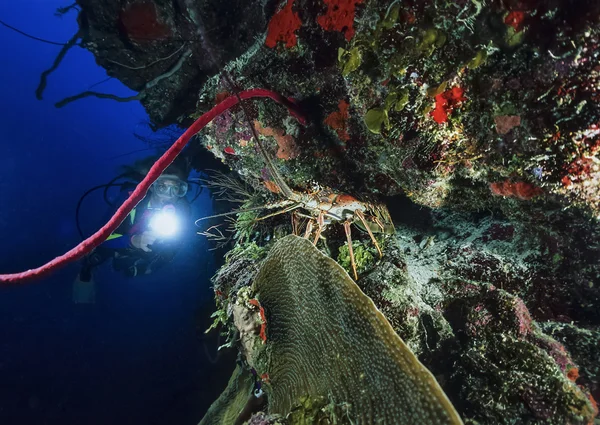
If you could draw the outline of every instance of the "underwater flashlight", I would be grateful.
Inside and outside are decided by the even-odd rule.
[[[149,228],[161,237],[170,237],[177,233],[179,229],[179,224],[174,205],[165,205],[162,209],[153,215],[149,223]]]

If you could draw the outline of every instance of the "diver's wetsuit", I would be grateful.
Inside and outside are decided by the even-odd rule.
[[[150,246],[152,252],[146,252],[131,245],[131,237],[148,230],[149,219],[156,210],[151,208],[151,195],[147,195],[130,213],[116,230],[110,235],[108,239],[83,259],[83,265],[79,276],[82,281],[86,282],[91,280],[91,272],[93,268],[113,257],[113,269],[120,272],[129,277],[150,273],[171,261],[182,243],[181,235],[171,240],[167,239],[159,240]],[[183,224],[181,231],[183,234],[185,225],[191,217],[189,201],[184,197],[173,202],[177,216]]]

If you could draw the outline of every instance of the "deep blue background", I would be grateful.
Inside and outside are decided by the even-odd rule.
[[[202,332],[214,307],[209,279],[221,259],[215,259],[200,235],[187,235],[186,244],[173,263],[152,276],[126,280],[105,266],[98,272],[98,298],[95,305],[84,306],[71,304],[71,284],[79,268],[73,264],[47,279],[22,286],[0,287],[0,423],[4,425],[195,424],[226,383],[232,364],[231,353],[214,364],[207,359],[216,353],[216,334],[207,339]],[[49,76],[43,102],[34,97],[41,72],[50,67],[61,47],[33,41],[0,25],[0,273],[16,272],[36,267],[75,246],[79,241],[73,216],[78,199],[89,187],[106,183],[120,172],[118,168],[152,151],[123,156],[119,155],[149,147],[133,136],[134,131],[148,134],[146,113],[138,102],[122,103],[92,98],[80,100],[59,110],[53,106],[56,101],[85,90],[107,77],[103,69],[96,66],[92,54],[78,47],[71,49],[58,70]],[[76,12],[55,18],[56,8],[72,3],[58,0],[0,1],[0,19],[32,35],[65,43],[76,31]],[[82,211],[82,225],[89,232],[98,228],[108,210],[99,191],[87,199]],[[133,93],[114,79],[93,89],[125,96]],[[212,206],[207,192],[193,206],[193,217],[210,214]]]

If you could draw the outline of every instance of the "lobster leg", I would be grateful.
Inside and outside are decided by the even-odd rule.
[[[324,226],[324,215],[323,211],[320,211],[317,219],[317,223],[318,227],[313,241],[313,245],[317,246],[316,245],[321,234],[322,230]]]
[[[351,222],[347,220],[344,224],[344,228],[346,235],[348,244],[349,254],[353,271],[355,281],[356,280],[358,280],[356,265],[353,251],[351,235]]]
[[[378,217],[374,216],[373,217],[373,218],[376,224],[379,226],[380,230],[382,233],[385,232],[385,228],[382,223],[380,219]]]
[[[305,231],[304,238],[307,239],[309,238],[313,228],[312,219],[308,219],[310,220],[307,223],[306,229]]]
[[[255,219],[255,221],[260,221],[278,215],[283,214],[298,208],[302,205],[298,203],[287,207],[281,210]]]
[[[292,212],[291,217],[292,232],[294,235],[298,235],[298,217],[295,212]]]
[[[375,238],[366,221],[364,214],[360,210],[356,210],[355,212],[356,214],[362,222],[378,251],[380,259],[381,258],[383,257],[382,252]]]

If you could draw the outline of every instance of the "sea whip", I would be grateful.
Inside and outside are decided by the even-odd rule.
[[[0,284],[20,283],[44,277],[63,266],[83,257],[106,240],[111,233],[117,228],[135,206],[145,197],[148,190],[152,184],[174,160],[181,152],[191,138],[215,118],[238,103],[240,99],[245,99],[261,97],[267,97],[287,107],[291,115],[304,124],[306,119],[299,113],[293,100],[284,97],[272,91],[264,89],[250,89],[228,97],[196,120],[182,135],[153,165],[146,176],[137,186],[130,196],[119,208],[107,223],[95,233],[64,254],[55,258],[42,266],[22,272],[9,274],[0,274]]]

